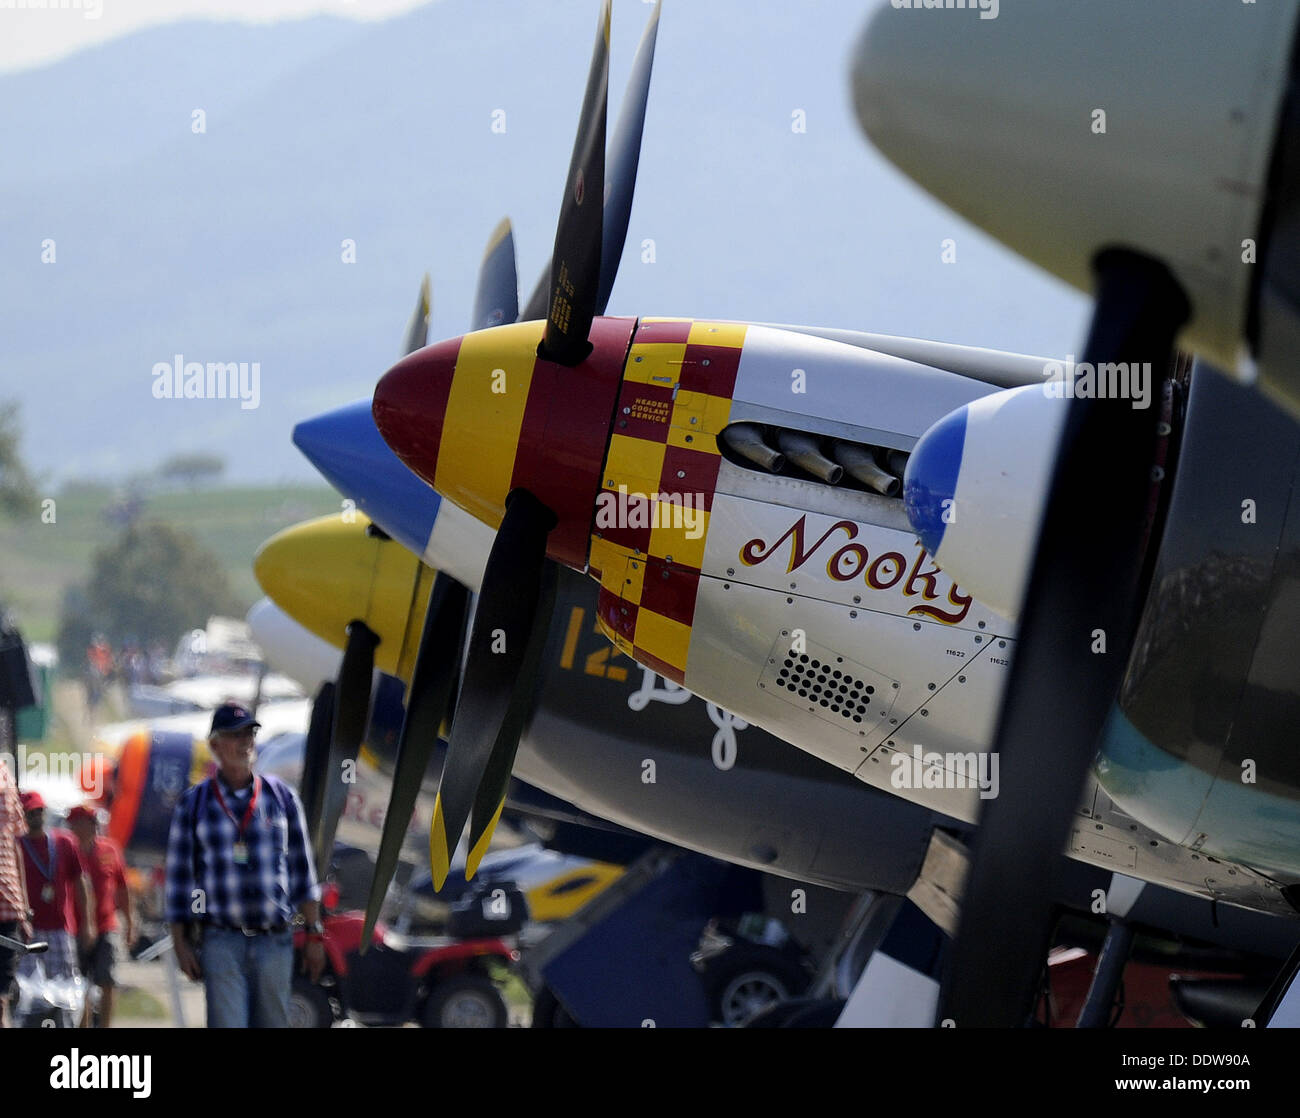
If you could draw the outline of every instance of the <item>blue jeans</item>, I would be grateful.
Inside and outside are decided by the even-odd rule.
[[[246,937],[242,932],[208,926],[205,930],[199,956],[205,986],[208,1028],[288,1028],[288,1012],[294,955],[292,930]]]

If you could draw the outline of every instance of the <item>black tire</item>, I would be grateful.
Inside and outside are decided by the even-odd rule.
[[[530,1028],[580,1028],[580,1024],[565,1008],[549,987],[543,987],[534,999]]]
[[[508,1024],[508,1010],[504,999],[495,984],[485,976],[477,974],[460,974],[439,982],[430,991],[421,1016],[422,1026],[429,1028],[505,1028]]]
[[[729,1027],[741,1027],[752,1017],[764,1012],[783,1001],[799,996],[808,987],[808,977],[798,965],[775,952],[743,949],[728,952],[707,975],[709,1008],[713,1020]]]
[[[334,1022],[334,1012],[327,991],[302,975],[295,974],[292,984],[289,1005],[289,1026],[295,1028],[330,1028]]]

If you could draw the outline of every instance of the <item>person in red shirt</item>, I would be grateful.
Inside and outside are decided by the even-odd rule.
[[[91,984],[101,989],[98,1026],[107,1029],[111,1024],[115,986],[114,964],[121,951],[122,942],[118,930],[118,911],[125,917],[125,944],[128,948],[135,941],[135,919],[126,879],[123,857],[117,843],[98,834],[98,820],[93,807],[77,804],[67,814],[68,826],[76,838],[83,869],[89,880],[93,899],[93,943],[80,956],[81,970]]]
[[[46,974],[52,977],[75,977],[78,972],[73,940],[74,933],[84,950],[91,943],[89,886],[83,873],[75,839],[64,830],[45,830],[45,802],[38,792],[30,791],[20,794],[29,834],[20,838],[29,903],[33,914],[30,922],[36,939],[49,941],[48,952],[41,957]],[[33,956],[26,956],[19,969],[33,962]]]

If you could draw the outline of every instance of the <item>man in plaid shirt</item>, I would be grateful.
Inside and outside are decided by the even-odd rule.
[[[272,775],[254,775],[252,768],[258,724],[244,707],[228,702],[215,711],[209,740],[219,772],[188,790],[177,805],[170,828],[166,872],[166,912],[179,965],[191,979],[205,982],[208,1027],[287,1027],[293,960],[293,916],[300,908],[307,927],[305,964],[313,982],[324,968],[323,930],[320,923],[319,892],[300,801],[293,789]],[[192,946],[189,933],[197,927],[202,941],[197,953]]]
[[[6,762],[0,760],[0,934],[12,939],[21,938],[30,939],[31,930],[29,921],[30,911],[24,877],[24,864],[19,852],[19,838],[27,833],[26,822],[14,779]],[[0,947],[0,1028],[10,1027],[9,1008],[15,982],[17,955],[13,950]]]

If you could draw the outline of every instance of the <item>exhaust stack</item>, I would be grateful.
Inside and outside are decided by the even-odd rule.
[[[766,444],[757,425],[749,423],[732,424],[724,430],[722,437],[729,447],[747,460],[773,473],[778,473],[783,469],[785,462],[784,456]]]
[[[809,473],[832,485],[837,485],[843,477],[843,467],[829,460],[821,454],[816,440],[806,434],[782,430],[778,435],[778,444],[781,450],[790,461]]]
[[[847,443],[835,443],[832,448],[833,457],[852,477],[884,496],[892,497],[897,495],[901,487],[900,479],[879,466],[870,450],[860,445]]]

